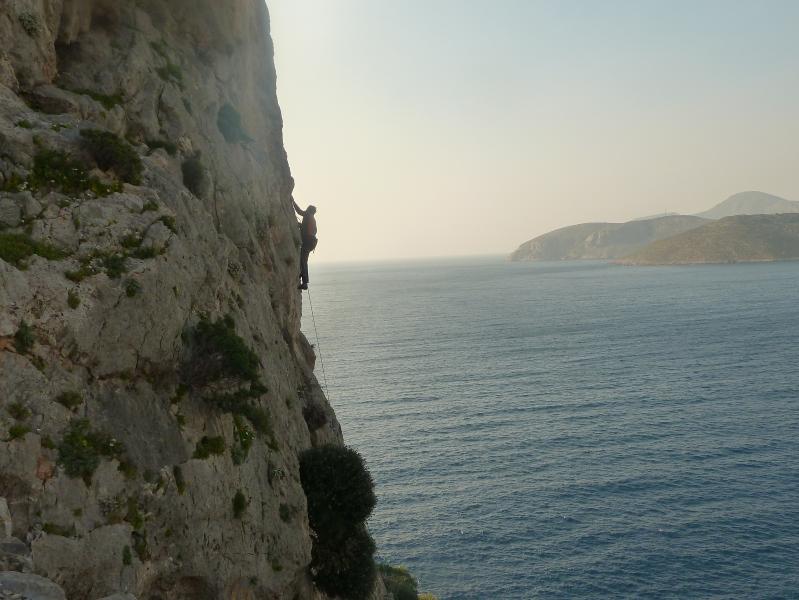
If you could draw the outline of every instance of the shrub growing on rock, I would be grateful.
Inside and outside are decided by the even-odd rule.
[[[191,361],[187,367],[188,383],[200,385],[227,377],[238,378],[251,382],[257,382],[260,362],[257,356],[236,333],[234,320],[229,315],[216,321],[212,321],[206,318],[201,319],[191,334],[193,348]]]
[[[304,451],[300,456],[300,478],[307,500],[309,522],[316,535],[313,546],[311,567],[316,585],[330,595],[356,600],[368,598],[372,590],[376,574],[374,559],[375,545],[364,523],[375,506],[374,484],[361,456],[354,450],[340,446],[329,445]]]
[[[24,436],[28,434],[31,430],[29,426],[19,424],[15,424],[9,428],[9,436],[8,441],[12,441],[23,438]]]
[[[20,402],[14,402],[7,406],[7,411],[14,419],[19,420],[24,420],[31,416],[30,410],[24,405]]]
[[[418,583],[408,570],[403,567],[395,567],[381,563],[378,568],[384,582],[388,591],[393,594],[394,600],[417,600],[418,596]]]
[[[18,15],[18,20],[24,31],[31,37],[35,37],[38,33],[40,29],[40,24],[38,16],[31,12],[24,12]]]
[[[98,166],[104,170],[113,170],[121,180],[136,185],[140,184],[143,167],[141,160],[133,147],[114,133],[93,129],[83,129],[80,133],[86,147],[92,155]]]
[[[122,254],[114,254],[103,257],[102,264],[109,278],[114,279],[120,278],[122,274],[126,273],[128,271],[126,259],[126,256]]]
[[[176,221],[174,217],[169,215],[162,215],[157,221],[161,223],[171,231],[172,233],[177,234],[177,230]]]
[[[89,176],[84,165],[73,159],[63,151],[45,149],[38,152],[34,159],[34,166],[26,182],[31,191],[55,189],[69,195],[90,191],[99,196],[106,196],[121,189],[118,185],[101,183],[98,179]]]
[[[311,526],[317,533],[328,532],[335,534],[349,529],[368,518],[375,506],[374,482],[361,456],[354,449],[332,445],[327,445],[305,451],[300,457],[300,472],[301,482],[307,498],[309,522]]]
[[[58,448],[58,462],[64,469],[67,475],[74,478],[82,477],[88,486],[92,476],[102,458],[116,459],[121,460],[124,454],[124,448],[121,443],[110,436],[92,429],[88,420],[84,419],[75,419],[70,424]]]
[[[376,568],[374,560],[375,544],[365,526],[361,524],[343,537],[332,538],[320,537],[313,543],[311,569],[314,574],[314,581],[318,587],[329,595],[342,597],[351,600],[365,600],[371,596],[376,576]]]

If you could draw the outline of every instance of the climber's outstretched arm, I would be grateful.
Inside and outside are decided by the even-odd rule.
[[[292,202],[295,210],[299,215],[304,216],[305,216],[305,211],[300,208],[292,198]]]

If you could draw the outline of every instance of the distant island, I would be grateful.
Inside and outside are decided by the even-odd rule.
[[[744,215],[727,217],[717,221],[712,221],[701,227],[652,243],[618,262],[622,264],[647,265],[709,264],[790,260],[799,259],[799,212],[773,215]]]
[[[552,261],[561,260],[597,260],[622,258],[644,247],[654,241],[664,239],[701,226],[708,222],[700,217],[677,215],[618,223],[590,223],[568,226],[540,236],[522,244],[511,256],[513,261],[536,260]]]
[[[642,265],[746,262],[799,259],[799,203],[761,192],[749,191],[736,194],[708,210],[693,216],[669,214],[664,216],[639,219],[623,223],[587,223],[565,227],[534,238],[520,245],[509,257],[514,261],[613,260],[623,264],[638,264]]]

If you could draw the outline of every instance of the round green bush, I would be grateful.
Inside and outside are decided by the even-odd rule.
[[[344,539],[318,539],[313,546],[311,568],[315,583],[319,589],[331,596],[336,596],[350,600],[365,600],[370,597],[374,587],[376,572],[376,566],[374,560],[375,544],[364,525],[356,526]]]
[[[300,470],[301,482],[307,498],[309,522],[311,526],[318,534],[330,537],[337,537],[365,520],[370,515],[376,504],[373,480],[361,456],[353,449],[331,445],[306,450],[300,457]]]

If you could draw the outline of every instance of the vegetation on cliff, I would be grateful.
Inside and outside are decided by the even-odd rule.
[[[307,499],[309,524],[316,534],[311,567],[316,584],[329,594],[355,600],[366,599],[373,589],[376,572],[374,559],[375,545],[364,523],[376,505],[373,481],[361,456],[353,449],[332,445],[307,450],[300,457],[300,478]]]

